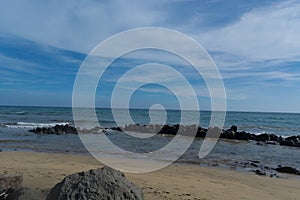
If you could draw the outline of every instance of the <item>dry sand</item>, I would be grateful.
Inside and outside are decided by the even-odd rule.
[[[277,200],[300,199],[300,179],[296,178],[282,179],[262,177],[249,173],[245,173],[222,169],[214,168],[208,168],[191,165],[174,164],[159,171],[143,174],[132,174],[126,173],[126,177],[143,189],[144,193],[145,199],[204,199],[211,200],[220,199],[224,200],[241,199],[252,199]],[[76,172],[83,171],[104,166],[90,156],[84,156],[64,154],[22,152],[0,152],[0,173],[19,173],[23,174],[25,187],[49,189],[64,178],[67,175]]]

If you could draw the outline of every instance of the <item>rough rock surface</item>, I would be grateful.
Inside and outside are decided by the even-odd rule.
[[[287,173],[296,175],[300,175],[300,171],[294,168],[290,167],[279,167],[275,169],[277,171],[283,173]]]
[[[237,126],[233,125],[230,129],[226,130],[222,130],[214,127],[215,131],[220,133],[220,138],[226,139],[237,140],[249,140],[261,142],[272,145],[276,145],[279,144],[285,146],[300,147],[300,136],[292,136],[285,138],[283,138],[274,134],[269,134],[265,133],[257,135],[249,133],[243,131],[239,132]],[[183,134],[179,132],[180,128],[184,134],[188,136],[188,132],[197,132],[195,136],[199,138],[204,138],[207,134],[210,128],[206,129],[199,126],[194,125],[188,126],[180,126],[179,124],[173,125],[147,125],[131,124],[121,128],[115,126],[113,130],[126,131],[130,131],[150,133],[155,133],[169,135]]]
[[[275,145],[279,144],[285,146],[300,147],[300,135],[296,136],[292,136],[285,138],[283,138],[274,134],[269,134],[265,133],[257,135],[253,134],[243,131],[238,132],[238,127],[234,125],[229,129],[225,130],[222,130],[215,127],[206,129],[196,125],[192,125],[184,126],[178,124],[174,125],[148,125],[130,124],[123,127],[111,127],[110,130],[121,131],[130,131],[144,133],[154,133],[166,135],[174,135],[178,134],[180,135],[191,136],[199,138],[205,138],[209,130],[213,130],[214,134],[211,134],[207,137],[219,137],[224,139],[239,140],[250,140],[260,142],[262,142],[266,144]],[[30,132],[34,132],[36,134],[54,134],[58,135],[69,134],[78,134],[77,130],[77,129],[69,125],[56,125],[55,127],[47,128],[46,127],[29,130]],[[78,130],[81,133],[106,133],[106,128],[96,127],[89,130]],[[256,143],[259,145],[262,143]]]
[[[53,134],[57,135],[70,134],[77,134],[77,129],[67,124],[65,125],[57,125],[53,127],[47,128],[45,127],[41,128],[39,127],[28,131],[35,133],[36,134]]]
[[[5,199],[12,193],[20,188],[23,181],[23,179],[22,175],[14,174],[0,174],[0,200]]]
[[[43,199],[43,196],[39,196],[39,194],[38,193],[42,192],[40,191],[31,191],[31,189],[25,187],[21,187],[8,193],[7,198],[6,196],[5,200],[38,200],[45,199],[45,196]]]
[[[105,167],[94,170],[90,170],[85,172],[76,173],[66,177],[59,183],[52,188],[48,196],[47,195],[47,200],[107,200],[139,200],[143,199],[143,195],[142,190],[127,180],[122,172],[113,169],[108,167]]]

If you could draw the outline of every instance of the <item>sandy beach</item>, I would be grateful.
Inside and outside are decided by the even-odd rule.
[[[300,193],[300,179],[293,177],[285,179],[261,177],[250,173],[246,173],[216,168],[206,168],[193,165],[173,164],[165,168],[155,172],[140,174],[134,174],[126,173],[126,177],[131,181],[143,189],[144,193],[145,199],[204,199],[208,200],[213,199],[268,199],[273,200],[278,199],[299,199]],[[24,185],[34,189],[38,188],[47,190],[63,179],[66,175],[77,172],[98,168],[103,166],[102,164],[90,156],[52,153],[20,152],[0,152],[0,173],[18,173],[23,174],[24,180]]]

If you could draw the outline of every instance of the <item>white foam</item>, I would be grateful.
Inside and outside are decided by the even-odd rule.
[[[17,124],[9,125],[5,125],[5,127],[12,128],[29,128],[31,129],[39,127],[53,127],[57,125],[66,125],[70,124],[66,122],[58,123],[33,123],[21,122],[17,122]]]
[[[15,114],[24,115],[22,114],[27,114],[27,112],[25,111],[18,111],[20,112],[15,112]]]

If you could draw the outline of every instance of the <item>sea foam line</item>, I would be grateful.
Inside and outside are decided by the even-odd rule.
[[[29,128],[46,127],[53,127],[57,125],[69,125],[69,123],[68,122],[54,123],[34,123],[22,122],[18,122],[14,124],[5,124],[4,127],[13,128]]]

